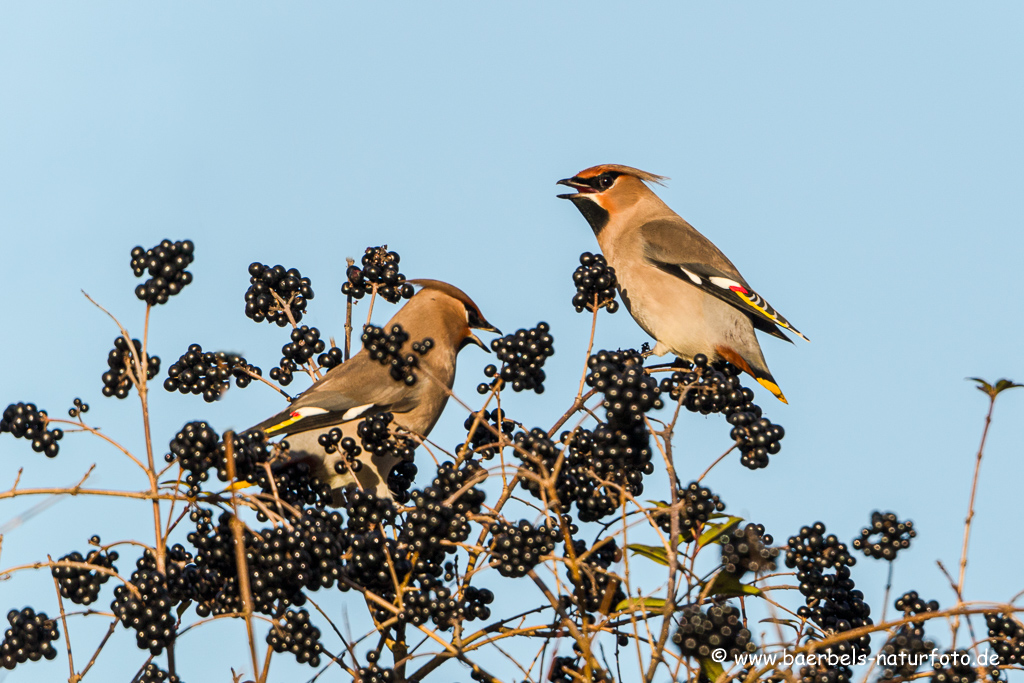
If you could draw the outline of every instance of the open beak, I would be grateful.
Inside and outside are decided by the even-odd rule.
[[[491,354],[491,351],[484,343],[481,339],[471,332],[467,334],[467,335],[463,342],[464,345],[472,343],[478,346],[486,352]]]
[[[481,319],[477,321],[471,327],[471,328],[502,335],[501,331],[485,320]]]
[[[596,190],[577,176],[560,180],[555,184],[564,185],[579,191],[575,193],[559,194],[557,198],[568,199],[572,199],[580,194],[595,193]]]

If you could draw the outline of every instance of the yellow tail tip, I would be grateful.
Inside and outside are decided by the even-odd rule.
[[[776,383],[768,379],[755,377],[756,381],[768,390],[783,403],[788,405],[788,402],[784,395]]]

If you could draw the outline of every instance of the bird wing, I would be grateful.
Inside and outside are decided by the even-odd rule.
[[[359,353],[348,361],[330,370],[326,376],[296,398],[287,409],[256,425],[251,429],[260,429],[270,436],[289,434],[330,427],[383,412],[404,412],[414,407],[419,384],[411,386],[391,378],[386,368],[363,353]]]
[[[750,315],[756,328],[772,335],[790,341],[777,327],[785,328],[805,340],[810,341],[748,285],[735,267],[718,248],[681,218],[676,220],[665,219],[652,221],[641,227],[645,258],[661,270],[688,283]]]

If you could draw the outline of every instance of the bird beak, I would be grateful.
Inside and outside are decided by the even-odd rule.
[[[487,321],[481,318],[476,324],[471,325],[472,328],[501,335],[502,333],[499,329],[495,327]]]
[[[579,191],[575,193],[559,194],[557,198],[567,199],[571,199],[581,194],[591,193],[595,193],[596,190],[577,176],[560,180],[555,184],[564,185]]]
[[[463,342],[463,345],[471,343],[477,345],[487,353],[491,353],[490,349],[486,346],[482,340],[473,333],[469,332]]]

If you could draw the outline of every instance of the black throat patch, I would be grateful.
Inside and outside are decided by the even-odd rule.
[[[610,213],[595,202],[587,198],[585,194],[578,194],[568,197],[578,209],[591,226],[595,236],[600,233],[610,220]]]

